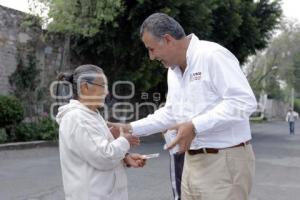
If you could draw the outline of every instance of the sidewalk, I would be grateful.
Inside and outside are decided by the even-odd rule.
[[[31,141],[29,142],[22,142],[10,143],[0,144],[0,151],[3,150],[17,150],[28,149],[44,147],[56,147],[58,146],[58,142],[56,141]]]

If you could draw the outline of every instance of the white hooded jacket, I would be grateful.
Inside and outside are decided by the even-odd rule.
[[[65,196],[66,200],[128,200],[127,183],[127,179],[122,161],[130,147],[130,145],[124,137],[114,139],[109,130],[104,120],[100,114],[89,109],[77,100],[71,100],[69,104],[60,107],[57,115],[56,120],[59,125],[59,142],[60,158]]]

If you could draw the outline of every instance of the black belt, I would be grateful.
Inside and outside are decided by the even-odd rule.
[[[189,155],[204,154],[216,154],[221,150],[225,149],[238,147],[245,146],[251,143],[249,142],[251,141],[245,141],[247,142],[243,142],[237,145],[231,146],[231,147],[216,149],[218,148],[204,148],[193,150],[188,150]]]

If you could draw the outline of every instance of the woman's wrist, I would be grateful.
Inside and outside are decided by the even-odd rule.
[[[129,167],[131,166],[127,163],[127,158],[130,154],[131,153],[126,153],[124,159],[123,160],[124,166]]]

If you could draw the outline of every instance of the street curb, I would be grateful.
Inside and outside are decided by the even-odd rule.
[[[8,143],[0,144],[0,151],[7,150],[19,150],[36,148],[45,147],[58,147],[58,141],[49,141],[41,140],[39,141],[21,142],[12,143]],[[145,137],[139,138],[141,139],[141,143],[148,143],[159,142],[163,142],[163,136],[159,133],[160,134],[156,134]]]
[[[45,141],[41,140],[43,141],[38,141],[24,142],[8,143],[4,144],[0,144],[0,151],[3,150],[16,150],[29,149],[33,148],[48,147],[56,147],[58,146],[58,142],[56,141]]]

